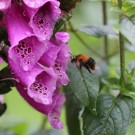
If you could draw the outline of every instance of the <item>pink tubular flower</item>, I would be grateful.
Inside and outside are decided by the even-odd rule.
[[[65,32],[59,32],[57,33],[56,34],[56,41],[52,40],[50,40],[48,47],[49,48],[50,48],[52,49],[48,49],[49,51],[49,52],[47,51],[45,52],[39,61],[39,63],[43,65],[44,66],[52,66],[54,70],[58,76],[58,80],[61,84],[65,85],[68,84],[69,80],[69,79],[66,74],[65,70],[66,70],[68,60],[69,60],[70,55],[69,51],[70,52],[69,46],[65,43],[68,42],[69,38],[69,34]],[[53,47],[53,50],[52,48]]]
[[[57,21],[59,17],[61,12],[59,8],[60,3],[58,1],[54,0],[24,0],[24,5],[26,12],[26,13],[30,18],[30,22],[29,24],[33,30],[35,34],[40,40],[45,40],[43,41],[49,40],[53,33],[53,31],[55,24]]]
[[[52,97],[54,92],[56,88],[57,76],[55,72],[54,72],[52,68],[49,68],[45,69],[41,68],[38,64],[34,66],[32,70],[30,71],[25,71],[19,67],[19,63],[18,65],[14,63],[10,58],[9,60],[9,64],[16,79],[27,88],[27,91],[25,91],[33,100],[39,103],[46,104],[51,104],[52,102]],[[17,66],[14,66],[15,65]]]
[[[48,115],[48,120],[49,120],[51,125],[55,128],[57,129],[61,129],[63,128],[63,124],[62,123],[59,119],[59,117],[61,113],[61,109],[63,104],[64,104],[65,100],[65,96],[62,94],[57,94],[53,96],[53,102],[49,105],[39,104],[41,103],[36,102],[30,97],[29,97],[26,92],[27,88],[26,90],[24,85],[23,87],[23,85],[19,83],[18,85],[17,83],[17,88],[22,97],[33,107],[40,112],[44,114]]]
[[[28,25],[28,19],[27,17],[23,15],[23,10],[21,6],[17,3],[12,3],[11,6],[10,10],[7,11],[5,17],[8,34],[8,36],[11,46],[9,50],[9,57],[13,60],[15,64],[20,64],[21,68],[26,71],[30,71],[42,55],[46,49],[46,44],[42,42],[39,41],[37,37],[33,34],[32,30]]]
[[[51,104],[52,102],[52,100],[53,94],[56,88],[57,75],[55,73],[52,68],[48,68],[37,76],[35,81],[33,83],[28,90],[28,95],[31,97],[37,102],[45,104]]]
[[[60,16],[61,12],[59,8],[60,3],[56,0],[21,0],[17,2],[17,0],[1,0],[0,3],[0,10],[4,12],[4,16],[2,22],[4,19],[4,26],[6,27],[8,35],[8,39],[11,45],[8,50],[8,63],[14,78],[16,81],[16,87],[18,91],[25,100],[33,107],[40,112],[47,115],[50,123],[54,128],[59,129],[63,129],[63,124],[59,119],[61,112],[61,108],[65,101],[64,95],[59,93],[61,86],[68,84],[69,80],[68,76],[66,74],[67,63],[69,59],[70,55],[70,51],[69,47],[67,43],[69,39],[69,34],[66,32],[57,32],[55,36],[56,39],[52,39],[53,31],[55,25]],[[2,7],[2,4],[8,4],[4,7]]]

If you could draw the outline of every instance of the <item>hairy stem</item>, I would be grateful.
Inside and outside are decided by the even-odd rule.
[[[103,20],[103,24],[106,25],[107,25],[107,2],[104,0],[101,1],[102,7]],[[109,62],[108,59],[109,61],[108,56],[108,50],[109,52],[108,45],[108,37],[106,36],[104,36],[104,50],[106,62],[109,63]]]
[[[123,89],[125,82],[125,52],[124,43],[124,39],[123,35],[119,32],[119,36],[120,50],[120,66],[121,78],[120,76],[121,80],[121,91]],[[122,7],[122,0],[118,0],[118,5],[121,10]],[[119,16],[119,20],[120,22],[122,18],[122,14],[120,12]]]

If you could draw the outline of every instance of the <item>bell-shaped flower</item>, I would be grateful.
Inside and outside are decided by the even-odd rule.
[[[0,0],[0,11],[4,11],[9,8],[10,4],[11,4],[11,0]]]
[[[69,39],[69,34],[66,32],[60,32],[56,33],[56,40],[57,41],[53,40],[48,41],[48,51],[47,51],[44,53],[39,61],[40,64],[46,67],[48,67],[52,66],[55,72],[58,76],[58,81],[60,81],[60,83],[64,85],[68,84],[69,80],[68,76],[66,74],[66,69],[67,65],[70,55],[70,50],[68,45],[67,44],[67,43]]]
[[[59,8],[60,3],[58,1],[54,0],[23,0],[24,2],[24,6],[26,14],[28,15],[30,19],[30,23],[29,24],[33,30],[35,34],[40,40],[45,40],[43,41],[49,40],[53,33],[53,31],[55,24],[59,18],[60,16],[61,10]]]
[[[51,104],[52,102],[52,97],[54,92],[56,88],[57,75],[56,74],[53,70],[52,68],[47,68],[47,69],[38,75],[37,76],[35,80],[28,89],[28,95],[32,98],[37,102],[45,104]]]
[[[67,65],[70,55],[70,49],[68,45],[66,43],[68,42],[69,38],[69,34],[65,32],[57,32],[55,36],[56,37],[56,41],[55,45],[58,46],[60,46],[60,50],[57,55],[57,57],[55,61],[54,68],[55,71],[59,77],[59,82],[64,85],[67,85],[69,81],[69,79],[67,75],[66,76],[66,71]]]
[[[56,39],[58,43],[63,43],[63,44],[68,42],[70,38],[70,35],[66,32],[57,32],[55,35]]]
[[[17,3],[13,2],[11,5],[10,10],[7,11],[5,15],[6,26],[8,34],[8,38],[10,42],[11,46],[9,49],[9,57],[13,60],[15,64],[20,64],[21,68],[26,71],[30,71],[36,63],[40,58],[45,51],[46,49],[46,44],[42,42],[40,42],[36,36],[34,34],[28,24],[28,20],[27,16],[24,16],[23,13],[24,11],[22,7]]]
[[[46,104],[51,104],[52,102],[52,96],[56,88],[56,84],[58,77],[57,79],[57,75],[54,71],[53,68],[43,68],[39,65],[37,64],[33,67],[31,71],[26,71],[21,68],[19,64],[15,64],[13,60],[9,58],[8,61],[13,74],[14,74],[15,79],[22,84],[25,85],[25,86],[27,90],[27,94],[35,101],[39,103]]]
[[[51,125],[55,128],[57,129],[61,129],[63,128],[63,124],[60,120],[59,117],[60,117],[62,105],[64,104],[65,100],[65,96],[62,94],[56,94],[53,96],[52,103],[48,105],[42,104],[35,101],[28,95],[26,91],[27,91],[26,87],[20,83],[17,83],[16,88],[17,86],[18,91],[25,100],[34,108],[40,112],[46,115],[48,115],[48,120],[49,120]]]

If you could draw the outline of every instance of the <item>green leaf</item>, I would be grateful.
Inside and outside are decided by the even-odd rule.
[[[103,78],[102,80],[103,84],[104,84],[108,87],[112,89],[118,89],[119,90],[121,88],[119,79],[114,77],[110,77],[112,78]]]
[[[111,34],[112,35],[116,35],[116,34],[112,28],[113,27],[102,25],[103,26],[98,26],[86,25],[88,26],[84,26],[77,28],[78,30],[86,34],[99,38],[103,36]]]
[[[109,95],[101,95],[98,97],[97,104],[97,117],[92,114],[88,109],[85,109],[84,113],[83,114],[83,127],[84,135],[125,135],[125,134],[130,123],[132,122],[135,115],[135,103],[133,99],[125,96],[121,97],[115,98]]]
[[[7,109],[7,105],[5,103],[1,104],[0,102],[0,116],[2,116],[6,110]]]
[[[124,1],[123,2],[122,11],[124,11],[124,15],[125,14],[129,16],[133,14],[134,14],[135,10],[135,1],[131,0],[132,1],[126,0]]]
[[[127,83],[129,84],[125,84],[125,90],[132,92],[135,92],[135,85],[134,87],[133,83]]]
[[[120,23],[120,31],[124,36],[130,43],[131,45],[135,46],[135,39],[134,41],[135,35],[135,25],[129,18],[125,17],[123,17]]]
[[[71,90],[75,95],[81,103],[82,105],[86,106],[90,109],[92,113],[96,114],[96,109],[95,111],[96,106],[96,102],[99,91],[99,83],[98,78],[97,76],[93,74],[88,72],[89,71],[84,68],[82,68],[82,70],[77,67],[73,66],[74,65],[70,63],[68,69],[67,73],[70,79],[70,83],[65,87],[69,87],[67,89]]]
[[[61,29],[65,22],[69,20],[71,18],[71,14],[70,14],[67,12],[62,12],[61,14],[61,18],[59,19],[55,25],[54,32],[55,33]]]
[[[69,135],[81,135],[80,124],[79,118],[79,114],[81,110],[81,108],[82,108],[80,103],[76,97],[70,89],[70,87],[64,87],[64,89],[66,97],[66,118],[68,129],[68,131]]]
[[[5,94],[9,92],[10,90],[11,92],[11,88],[9,88],[14,86],[14,83],[10,80],[4,80],[6,81],[2,80],[1,79],[12,78],[10,72],[9,68],[7,67],[6,67],[0,71],[0,90],[0,94]]]

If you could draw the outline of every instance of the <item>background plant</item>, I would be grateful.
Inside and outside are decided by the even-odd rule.
[[[76,8],[73,11],[72,18],[65,22],[62,20],[56,25],[59,26],[63,21],[65,25],[61,28],[71,33],[71,37],[70,46],[73,54],[83,53],[87,54],[95,59],[97,63],[97,70],[93,74],[89,74],[87,70],[82,69],[82,71],[74,67],[69,61],[69,67],[67,71],[71,81],[67,87],[64,87],[64,91],[66,95],[67,99],[66,106],[66,116],[68,131],[70,135],[81,135],[82,131],[86,135],[94,135],[98,134],[111,135],[125,135],[130,124],[134,119],[134,97],[135,83],[134,85],[135,77],[134,68],[135,66],[134,61],[135,57],[134,50],[135,52],[134,37],[134,16],[135,2],[128,0],[123,0],[101,1],[97,0],[93,1],[91,0],[89,1],[83,1],[77,4]],[[4,129],[8,128],[11,132],[20,133],[21,129],[25,132],[27,125],[23,123],[16,121],[21,125],[17,127],[15,123],[11,124],[12,126],[1,128]],[[8,94],[6,94],[7,98],[7,105],[10,98],[10,94],[12,99],[15,93],[16,92],[12,91]],[[128,135],[134,134],[134,129],[130,128],[128,131]],[[44,127],[45,119],[43,119],[43,123],[41,125],[41,129],[45,128]],[[63,6],[63,10],[70,11],[66,10],[69,8]],[[45,126],[47,129],[41,133],[45,133],[49,126]],[[70,18],[70,14],[66,14],[68,19]],[[13,102],[16,108],[16,101]],[[9,103],[8,108],[10,109],[11,105]],[[81,26],[84,22],[86,25]],[[60,27],[56,27],[56,32],[58,28]],[[53,135],[58,133],[54,132]],[[86,7],[87,4],[88,10]],[[85,5],[83,8],[83,4]],[[20,113],[18,109],[18,113]]]

